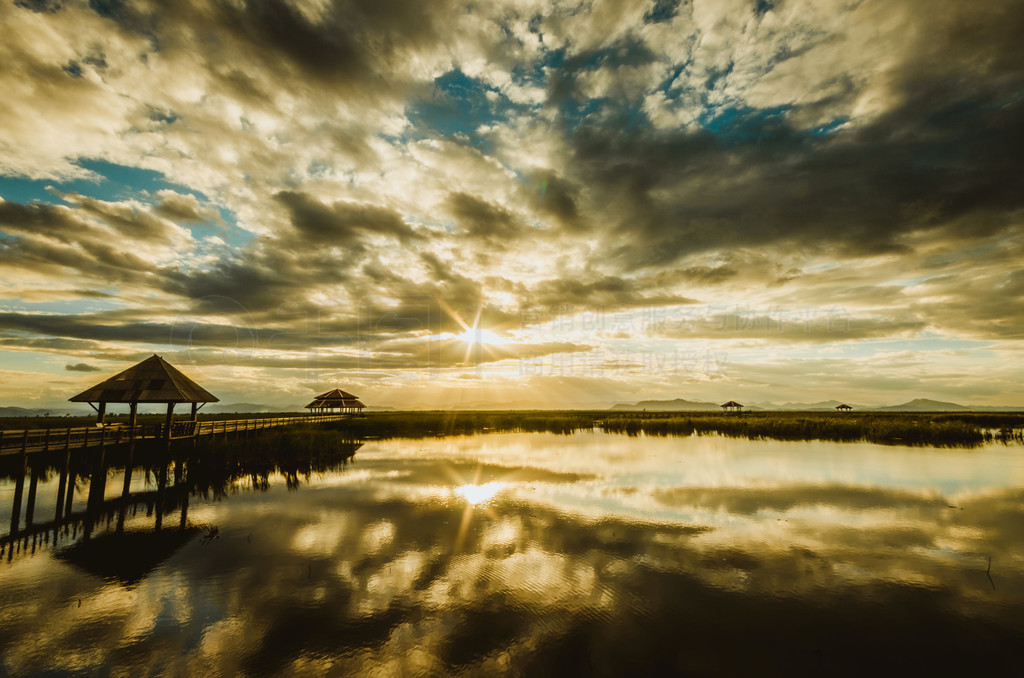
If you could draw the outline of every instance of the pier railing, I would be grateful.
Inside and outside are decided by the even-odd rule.
[[[325,422],[351,418],[351,414],[319,414],[315,415],[284,417],[267,417],[231,420],[179,421],[172,422],[169,433],[163,423],[138,425],[134,427],[116,423],[60,429],[54,428],[44,429],[0,430],[0,455],[59,451],[125,443],[137,440],[178,439],[263,430],[292,424]]]

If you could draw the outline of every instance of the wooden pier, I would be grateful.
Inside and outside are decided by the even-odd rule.
[[[288,425],[306,423],[319,423],[352,418],[350,414],[320,414],[304,416],[255,418],[232,420],[184,421],[171,422],[169,431],[166,423],[130,426],[111,424],[58,429],[0,430],[0,456],[52,452],[114,445],[144,440],[175,440],[263,430]]]

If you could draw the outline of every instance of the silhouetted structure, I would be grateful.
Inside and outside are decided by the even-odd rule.
[[[735,401],[731,400],[721,405],[722,408],[725,413],[741,413],[743,409],[743,405]]]
[[[194,424],[199,407],[208,402],[218,402],[218,399],[168,363],[161,356],[155,355],[91,388],[69,399],[72,402],[87,402],[97,411],[97,424],[103,424],[107,403],[128,403],[130,407],[130,426],[134,427],[136,423],[138,403],[167,403],[165,437],[170,437],[174,406],[178,403],[191,403],[192,407],[189,421]]]
[[[93,575],[109,580],[113,579],[125,585],[136,584],[193,538],[201,531],[199,527],[182,525],[179,529],[141,530],[105,534],[97,538],[81,541],[58,552],[56,558],[70,563]]]
[[[314,401],[307,405],[306,408],[318,413],[326,413],[332,410],[337,410],[342,413],[359,413],[365,406],[356,396],[339,389],[335,389],[317,396]]]
[[[848,412],[852,410],[852,406],[850,406],[846,404],[841,404],[835,407],[836,410],[842,412]]]

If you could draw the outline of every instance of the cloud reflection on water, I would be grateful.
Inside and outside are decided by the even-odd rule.
[[[134,587],[96,579],[43,553],[5,564],[0,599],[0,646],[6,671],[16,674],[40,671],[235,674],[553,673],[570,669],[620,674],[635,671],[856,674],[885,659],[889,668],[963,670],[1009,662],[1024,633],[1024,458],[1003,448],[945,451],[818,443],[811,445],[694,438],[652,439],[596,435],[493,434],[488,436],[367,443],[351,469],[311,476],[296,492],[272,475],[267,492],[243,490],[222,500],[197,503],[189,515],[220,527],[221,540],[188,543]],[[470,498],[455,491],[468,485],[501,489],[468,515]],[[984,571],[992,557],[992,583]]]

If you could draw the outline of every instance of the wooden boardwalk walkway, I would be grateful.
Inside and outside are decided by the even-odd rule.
[[[172,422],[169,436],[164,424],[138,425],[133,428],[117,424],[68,428],[33,429],[0,431],[0,456],[70,450],[121,444],[143,440],[175,440],[261,430],[300,423],[320,423],[350,418],[352,414],[324,414],[287,417],[272,417],[229,420],[185,421]]]

